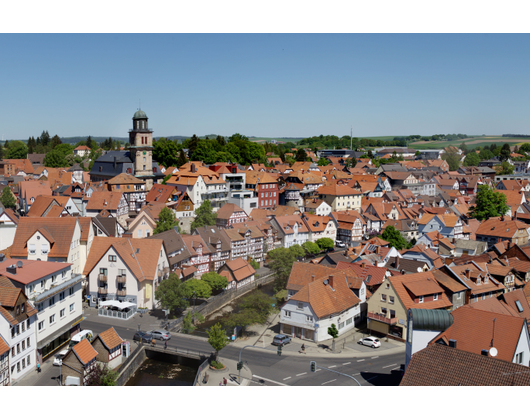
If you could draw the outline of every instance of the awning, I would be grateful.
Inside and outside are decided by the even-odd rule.
[[[108,301],[104,301],[99,303],[99,306],[111,306],[116,307],[120,309],[123,309],[131,307],[135,307],[136,305],[135,303],[127,302],[122,302],[115,300],[110,300]]]

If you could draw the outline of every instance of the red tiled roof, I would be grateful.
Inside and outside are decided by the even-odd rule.
[[[83,365],[86,365],[99,354],[92,346],[86,338],[71,348],[76,356]]]

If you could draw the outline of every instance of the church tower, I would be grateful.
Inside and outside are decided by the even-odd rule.
[[[153,131],[148,128],[148,118],[144,111],[140,109],[133,115],[133,129],[129,131],[129,149],[131,158],[134,162],[135,176],[136,177],[146,182],[146,190],[149,191],[153,185],[154,179],[160,174],[153,174],[153,164],[152,160],[153,144]]]

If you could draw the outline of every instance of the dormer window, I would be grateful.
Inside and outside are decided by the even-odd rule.
[[[418,299],[418,303],[423,303],[424,301],[424,296],[419,296]]]

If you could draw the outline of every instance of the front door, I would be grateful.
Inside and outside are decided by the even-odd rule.
[[[295,337],[300,338],[302,338],[302,328],[299,327],[295,327]]]

